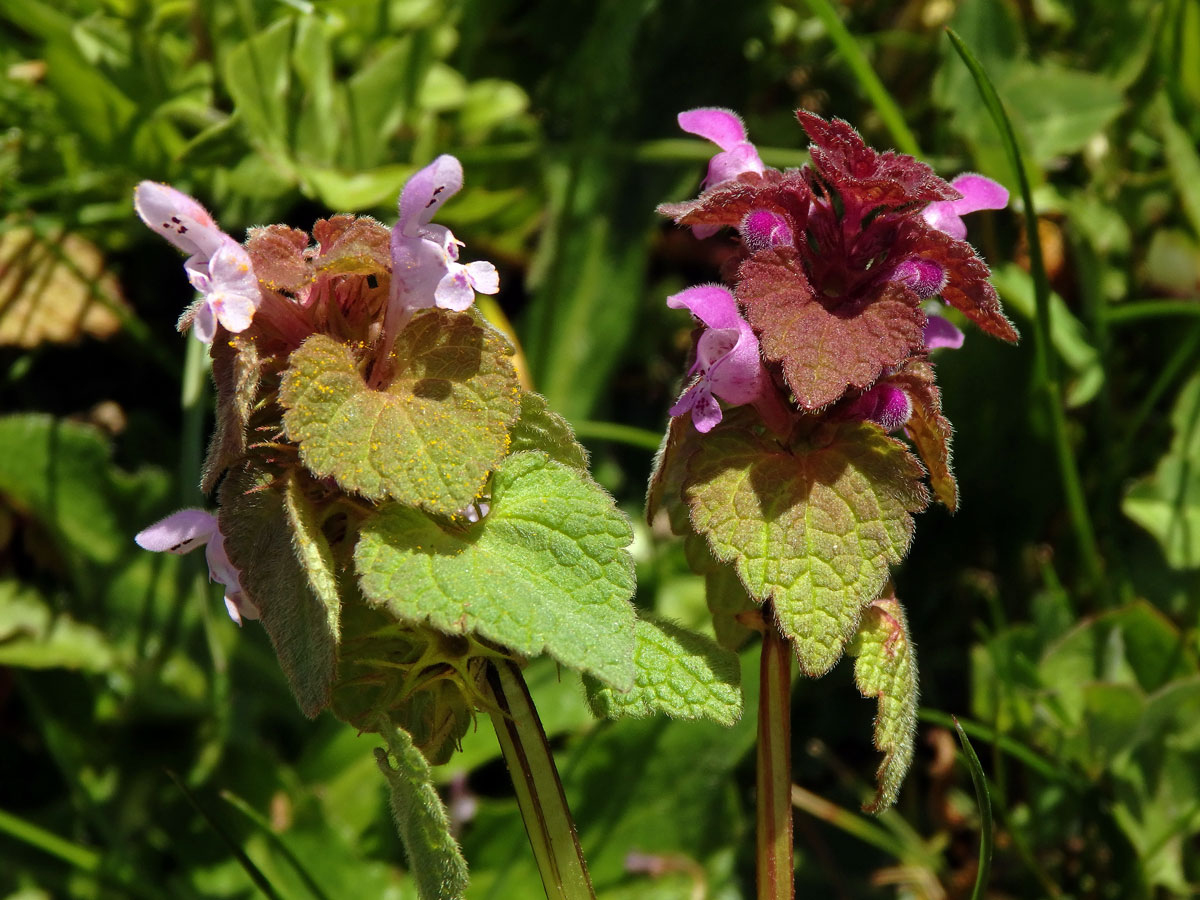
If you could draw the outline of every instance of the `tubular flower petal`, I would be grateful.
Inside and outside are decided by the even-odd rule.
[[[216,516],[203,510],[195,509],[182,509],[146,528],[135,536],[135,542],[144,549],[156,552],[168,552],[181,555],[205,545],[210,581],[221,583],[225,588],[225,605],[232,619],[241,626],[243,619],[257,619],[260,614],[245,594],[240,582],[240,573],[228,558]]]
[[[710,160],[707,175],[702,187],[708,188],[733,179],[746,172],[762,173],[765,168],[753,144],[748,141],[745,128],[740,118],[730,110],[715,108],[699,108],[680,113],[677,118],[680,128],[686,132],[705,138],[718,146],[721,151]]]
[[[952,180],[951,186],[962,195],[961,199],[929,203],[922,212],[925,221],[933,227],[946,233],[959,240],[965,240],[967,231],[961,216],[975,211],[1001,209],[1007,206],[1009,195],[1008,190],[995,181],[975,173],[965,173]]]
[[[444,202],[460,190],[464,181],[461,163],[454,156],[442,155],[410,178],[400,195],[398,220],[391,233],[391,250],[393,266],[388,319],[397,330],[414,310],[432,307],[461,311],[469,308],[474,301],[475,292],[493,294],[499,290],[499,280],[495,267],[489,262],[479,261],[464,265],[458,262],[459,248],[463,246],[447,227],[431,223],[432,217]]]
[[[679,113],[677,119],[680,128],[686,132],[706,139],[717,145],[721,152],[714,155],[710,160],[705,178],[700,186],[702,190],[736,179],[743,173],[763,173],[765,168],[754,145],[748,141],[744,125],[739,116],[727,109],[715,108],[699,108]],[[719,232],[719,226],[709,225],[698,225],[693,227],[693,233],[699,240],[709,237]]]
[[[209,213],[194,199],[169,186],[144,180],[135,189],[134,208],[146,224],[189,255],[184,266],[191,284],[203,297],[192,321],[195,336],[204,343],[212,342],[218,323],[233,334],[247,329],[261,300],[258,282],[249,255],[241,245],[217,227]]]
[[[670,308],[686,308],[708,328],[697,341],[696,361],[688,375],[698,376],[669,412],[673,417],[691,411],[693,423],[699,432],[707,432],[722,420],[722,412],[716,397],[736,405],[755,402],[768,386],[759,352],[758,341],[749,325],[741,316],[731,292],[719,285],[703,285],[685,290],[668,298],[667,303]]]
[[[942,348],[957,349],[961,348],[964,342],[964,333],[949,320],[939,315],[929,315],[924,330],[924,341],[926,350],[930,350]]]

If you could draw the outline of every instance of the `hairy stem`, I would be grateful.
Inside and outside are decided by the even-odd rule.
[[[769,617],[764,633],[760,665],[760,690],[757,749],[757,852],[756,869],[759,900],[794,900],[793,830],[791,780],[790,692],[791,672],[791,648]]]
[[[520,809],[547,896],[551,900],[594,900],[595,896],[577,833],[545,734],[518,665],[508,660],[498,660],[489,668],[488,681],[498,709],[491,717],[515,790]]]

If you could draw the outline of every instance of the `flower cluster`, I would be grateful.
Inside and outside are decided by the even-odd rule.
[[[180,319],[180,330],[190,329],[198,340],[211,345],[219,389],[225,376],[225,404],[248,414],[246,398],[238,398],[232,382],[239,376],[247,385],[281,362],[308,337],[319,332],[378,348],[382,359],[416,311],[433,307],[463,312],[473,304],[476,292],[493,294],[500,288],[497,271],[489,261],[459,262],[461,243],[447,227],[431,223],[440,206],[463,187],[462,166],[454,156],[442,155],[412,176],[400,194],[398,221],[391,230],[367,217],[338,216],[316,223],[312,235],[280,225],[252,229],[245,246],[226,234],[196,200],[167,185],[146,181],[137,186],[133,203],[141,220],[187,254],[184,270],[200,297]],[[241,583],[241,574],[227,555],[217,516],[202,510],[184,509],[145,529],[135,539],[144,549],[182,554],[205,545],[211,579],[225,586],[225,603],[234,622],[260,617]],[[211,490],[221,470],[246,451],[245,421],[219,415],[214,450],[218,458],[205,477],[205,490]],[[259,369],[248,373],[242,354],[251,348]]]
[[[947,469],[949,426],[944,421],[927,356],[932,349],[962,346],[963,333],[948,319],[935,313],[938,298],[993,335],[1012,342],[1017,334],[1002,313],[985,265],[965,239],[964,213],[1006,206],[1007,190],[981,175],[966,173],[948,184],[911,156],[871,150],[849,124],[800,111],[797,116],[811,139],[811,166],[781,172],[764,166],[739,117],[725,109],[698,109],[679,114],[680,127],[718,145],[697,200],[661,206],[660,211],[705,237],[729,226],[740,236],[741,252],[732,289],[711,285],[689,289],[668,299],[668,306],[689,309],[702,324],[688,386],[670,414],[690,414],[697,431],[708,432],[723,419],[721,403],[776,409],[783,402],[797,415],[820,413],[838,421],[851,418],[875,422],[888,431],[900,430],[916,417],[939,438],[916,442],[930,469]]]

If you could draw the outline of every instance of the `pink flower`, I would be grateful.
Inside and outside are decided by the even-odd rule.
[[[727,109],[715,108],[699,108],[679,113],[677,119],[680,128],[686,132],[705,138],[718,146],[721,151],[711,158],[702,188],[710,188],[727,181],[733,180],[747,172],[762,173],[765,168],[754,145],[748,141],[744,125],[739,116]]]
[[[962,199],[930,202],[921,213],[927,223],[959,240],[966,240],[966,226],[961,216],[978,210],[1001,209],[1008,204],[1009,192],[1000,184],[979,174],[964,173],[953,180],[950,185],[962,195]]]
[[[710,160],[705,178],[701,185],[702,190],[736,179],[743,173],[763,173],[765,169],[755,147],[748,139],[744,124],[738,115],[729,110],[720,108],[699,108],[679,113],[677,119],[680,128],[686,132],[706,139],[717,145],[721,152],[714,155]],[[719,231],[719,225],[698,225],[693,227],[693,232],[698,239],[708,238]]]
[[[462,188],[463,174],[460,162],[454,156],[442,155],[412,176],[403,188],[399,201],[399,219],[392,231],[391,248],[393,267],[391,284],[390,319],[400,320],[413,310],[432,307],[461,311],[470,308],[476,293],[493,294],[499,290],[498,274],[491,262],[481,261],[464,264],[458,262],[459,248],[464,245],[444,226],[431,224],[432,218],[443,203]]]
[[[202,297],[192,321],[195,336],[204,343],[212,342],[218,323],[232,333],[242,332],[249,327],[260,300],[258,283],[248,254],[242,246],[218,228],[212,217],[197,201],[170,186],[143,180],[135,190],[134,205],[138,214],[147,225],[189,255],[184,265],[189,280]]]
[[[748,323],[741,317],[732,293],[720,285],[700,285],[668,297],[667,304],[672,309],[686,308],[707,327],[697,342],[696,361],[687,376],[698,376],[669,411],[673,417],[690,411],[694,426],[702,433],[711,431],[724,417],[717,397],[734,405],[756,402],[770,387],[760,358],[758,341]]]
[[[205,545],[210,580],[225,585],[225,605],[232,619],[241,626],[243,618],[256,620],[260,614],[245,594],[240,582],[240,574],[227,556],[216,516],[200,509],[182,509],[150,526],[135,536],[135,542],[144,549],[156,552],[168,552],[181,555]]]

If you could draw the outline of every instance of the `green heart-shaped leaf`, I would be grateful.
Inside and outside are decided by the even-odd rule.
[[[607,495],[582,472],[559,464],[540,452],[520,452],[509,457],[494,471],[489,512],[479,523],[434,518],[417,509],[396,504],[386,505],[364,524],[354,557],[363,592],[370,603],[384,608],[402,622],[428,621],[433,628],[452,633],[472,632],[529,657],[544,651],[565,665],[587,672],[623,691],[633,685],[634,612],[629,600],[634,588],[633,564],[626,548],[632,540],[632,528]]]
[[[780,628],[792,641],[803,670],[812,676],[823,674],[838,660],[864,609],[878,596],[888,578],[889,566],[902,560],[914,533],[911,515],[929,502],[921,467],[904,446],[872,424],[848,422],[814,431],[812,440],[785,446],[731,418],[706,436],[702,450],[691,456],[684,488],[695,529],[706,536],[716,558],[734,563],[739,577],[757,601],[772,600]]]
[[[476,323],[470,315],[430,309],[415,316],[396,340],[394,369],[390,383],[375,391],[364,382],[354,350],[323,335],[314,335],[290,356],[279,395],[286,410],[283,420],[288,437],[298,443],[303,461],[318,476],[333,476],[341,487],[375,500],[390,498],[446,515],[462,509],[478,497],[490,469],[508,452],[509,427],[518,414],[520,391],[507,343],[493,331]]]

